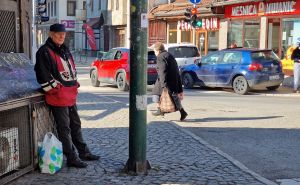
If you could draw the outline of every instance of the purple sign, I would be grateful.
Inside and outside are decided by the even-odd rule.
[[[61,20],[61,24],[64,24],[66,28],[75,28],[75,21],[73,20]]]

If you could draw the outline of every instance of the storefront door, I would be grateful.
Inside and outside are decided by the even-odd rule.
[[[207,53],[207,31],[199,31],[198,33],[197,31],[196,38],[196,44],[199,50],[201,56],[206,55]]]
[[[281,48],[279,47],[280,43],[280,20],[279,18],[275,18],[273,19],[269,19],[268,22],[268,49],[272,49],[278,56],[280,56]]]

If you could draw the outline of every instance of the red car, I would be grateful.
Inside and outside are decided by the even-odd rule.
[[[119,47],[117,48],[113,48],[104,55],[101,59],[97,59],[92,63],[90,67],[90,75],[92,86],[99,87],[101,82],[113,84],[117,85],[118,89],[126,92],[129,88],[129,82],[130,76],[129,67],[128,62],[129,64],[129,48],[123,48]],[[148,62],[147,77],[147,81],[148,85],[154,84],[157,78],[156,63],[156,57],[153,51],[148,51]]]

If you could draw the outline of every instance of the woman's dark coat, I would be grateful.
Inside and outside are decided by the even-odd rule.
[[[162,51],[157,57],[157,65],[158,79],[157,79],[152,92],[154,96],[155,95],[161,95],[163,87],[167,87],[168,88],[170,93],[174,93],[178,94],[183,92],[181,78],[180,79],[179,69],[177,63],[175,59],[171,54],[166,51]]]

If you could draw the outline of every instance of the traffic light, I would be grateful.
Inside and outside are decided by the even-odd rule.
[[[202,21],[200,17],[197,17],[196,22],[196,28],[201,28],[202,26]]]
[[[187,22],[190,22],[191,20],[191,18],[192,12],[190,8],[187,8],[184,14],[185,16],[185,20],[183,21]]]
[[[197,11],[198,13],[197,8],[193,8],[191,11],[192,15],[191,20],[191,22],[190,22],[193,28],[196,28],[197,26],[197,18],[198,20],[197,15]]]
[[[41,22],[45,22],[49,21],[49,16],[45,16],[45,14],[47,11],[47,6],[46,8],[47,2],[47,0],[37,0],[37,6],[35,7],[37,7],[36,11],[37,9],[36,19],[37,17],[37,21],[40,25]]]

